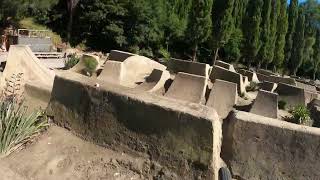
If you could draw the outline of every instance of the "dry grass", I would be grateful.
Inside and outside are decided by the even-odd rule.
[[[37,23],[31,18],[26,18],[24,19],[19,22],[19,26],[22,28],[28,29],[41,30],[48,30],[49,33],[47,34],[52,38],[52,42],[55,44],[53,45],[61,44],[62,42],[62,40],[60,36],[51,30],[47,27],[43,25]]]

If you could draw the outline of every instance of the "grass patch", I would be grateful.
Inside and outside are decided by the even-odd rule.
[[[86,69],[86,73],[87,71],[91,76],[94,73],[98,65],[98,63],[95,58],[88,56],[83,56],[83,61],[85,65]]]
[[[292,118],[289,118],[288,121],[297,124],[309,126],[312,126],[312,121],[310,117],[310,112],[307,108],[307,107],[303,105],[299,105],[295,107],[289,112],[292,114]]]
[[[54,45],[57,45],[62,43],[62,39],[58,34],[54,32],[50,29],[47,26],[36,23],[33,18],[25,18],[21,20],[20,19],[19,24],[20,28],[30,29],[37,30],[48,30],[48,34],[51,38]]]
[[[66,71],[68,69],[70,69],[76,65],[80,60],[81,59],[77,57],[76,54],[70,54],[72,55],[68,56],[66,61],[65,62],[65,67]]]

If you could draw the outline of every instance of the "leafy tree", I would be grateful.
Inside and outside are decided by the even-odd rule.
[[[262,19],[261,16],[263,4],[263,0],[250,0],[248,6],[245,20],[243,25],[245,41],[244,42],[243,52],[247,62],[249,66],[250,66],[254,59],[256,61],[256,57],[261,47],[261,42],[260,37],[261,33],[261,29],[260,27]]]
[[[287,61],[288,62],[291,57],[292,53],[293,40],[293,36],[296,28],[295,29],[297,19],[298,17],[298,0],[291,0],[288,12],[288,29],[286,37],[285,54],[285,58]]]
[[[293,37],[293,41],[294,43],[292,47],[292,55],[289,62],[289,67],[291,71],[291,74],[296,75],[297,72],[299,67],[302,65],[303,59],[303,55],[305,44],[304,34],[305,32],[305,17],[303,13],[301,12],[300,11],[298,18],[295,30]]]
[[[213,65],[216,60],[218,56],[219,48],[223,47],[229,40],[233,32],[234,26],[233,9],[234,11],[234,0],[215,0],[213,12],[212,18],[213,16],[213,25],[212,36],[213,46],[215,49],[215,55],[213,61]]]
[[[279,18],[278,16],[277,23],[276,37],[275,46],[275,50],[273,64],[274,62],[274,70],[281,67],[284,61],[285,57],[284,51],[286,39],[286,34],[288,29],[288,25],[287,4],[287,0],[281,0]]]
[[[210,34],[212,25],[211,16],[213,1],[214,0],[193,0],[192,3],[192,8],[189,17],[189,22],[188,27],[187,38],[193,51],[192,58],[193,61],[196,61],[196,58],[198,49],[198,45],[203,42],[206,41]]]

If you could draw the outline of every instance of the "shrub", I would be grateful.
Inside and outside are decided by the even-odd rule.
[[[293,116],[292,117],[290,120],[290,122],[298,124],[311,126],[312,124],[311,118],[310,117],[310,113],[306,106],[302,105],[299,105],[295,107],[294,108],[291,112]]]
[[[36,111],[28,115],[27,112],[28,108],[22,106],[23,102],[23,98],[19,96],[23,96],[15,90],[19,89],[22,73],[12,76],[10,80],[7,80],[7,87],[5,87],[4,92],[0,100],[0,157],[8,155],[30,140],[30,138],[41,131],[47,124],[44,118],[42,110]]]
[[[43,128],[47,126],[46,121],[42,118],[43,112],[39,111],[34,112],[29,115],[26,114],[27,108],[22,107],[22,105],[17,103],[14,101],[2,101],[0,104],[0,156],[4,156],[8,155],[30,140],[31,137],[40,132]]]
[[[80,60],[80,59],[76,57],[76,54],[71,54],[67,59],[65,63],[65,69],[69,69],[75,66]]]
[[[97,67],[98,63],[93,57],[88,56],[84,56],[83,59],[84,64],[85,64],[86,70],[91,76],[95,71]]]
[[[286,109],[287,102],[282,100],[281,99],[278,103],[278,108],[284,110]]]
[[[257,83],[255,82],[250,82],[250,85],[246,87],[246,91],[250,92],[251,91],[257,91],[259,88]]]
[[[170,53],[165,49],[164,48],[160,48],[159,53],[161,55],[165,61],[169,61],[171,57]]]

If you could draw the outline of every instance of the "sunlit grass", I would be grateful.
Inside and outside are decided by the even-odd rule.
[[[32,19],[34,18],[25,18],[20,21],[19,22],[20,28],[30,29],[37,30],[48,30],[48,34],[52,39],[53,44],[55,45],[63,43],[62,42],[62,40],[60,36],[51,30],[47,27],[43,25],[37,23]]]

